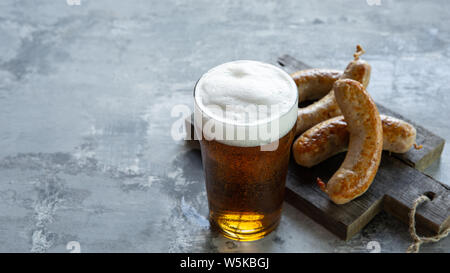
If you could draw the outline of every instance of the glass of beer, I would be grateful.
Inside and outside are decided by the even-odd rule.
[[[284,192],[291,147],[295,133],[295,126],[297,118],[298,94],[297,88],[293,80],[287,73],[272,65],[260,62],[242,60],[222,64],[210,70],[201,77],[194,88],[194,99],[195,103],[194,122],[196,135],[200,142],[209,208],[209,216],[211,224],[216,227],[228,238],[241,241],[250,241],[262,238],[276,228],[280,220],[284,196]]]

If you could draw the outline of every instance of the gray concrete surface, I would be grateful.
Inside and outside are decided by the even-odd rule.
[[[368,252],[367,243],[377,240],[383,252],[404,252],[410,242],[406,226],[387,214],[378,215],[363,231],[348,242],[342,241],[286,203],[279,229],[258,242],[244,243],[233,242],[209,230],[206,198],[199,153],[172,139],[170,131],[178,116],[171,116],[171,108],[178,103],[191,106],[192,86],[204,71],[218,64],[235,59],[252,59],[274,63],[279,55],[288,53],[316,67],[344,68],[358,42],[367,50],[366,58],[374,68],[369,90],[376,100],[442,136],[450,142],[450,15],[450,2],[445,0],[420,2],[380,0],[381,5],[369,5],[366,0],[342,1],[233,1],[229,0],[215,1],[105,1],[81,0],[81,5],[68,5],[66,0],[50,1],[24,1],[2,0],[0,4],[0,252],[67,252],[67,242],[77,241],[83,252]],[[440,160],[427,170],[428,174],[450,185],[450,149],[447,145]],[[441,242],[423,246],[422,252],[450,252],[450,238]]]

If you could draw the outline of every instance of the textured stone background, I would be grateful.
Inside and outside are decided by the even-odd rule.
[[[363,231],[348,242],[342,241],[286,203],[280,227],[268,237],[254,243],[236,243],[210,231],[207,219],[207,205],[199,153],[170,137],[171,126],[180,116],[171,117],[172,106],[179,103],[191,106],[191,94],[194,83],[205,70],[224,62],[236,59],[252,59],[274,63],[279,55],[288,53],[316,67],[344,68],[351,57],[355,44],[361,43],[367,51],[365,57],[374,67],[369,91],[376,100],[442,136],[450,142],[450,76],[450,1],[420,1],[381,0],[381,6],[369,6],[365,0],[345,1],[233,1],[229,0],[213,1],[105,1],[81,0],[81,6],[69,6],[65,0],[45,1],[23,1],[1,0],[0,9],[0,252],[68,252],[66,246],[69,241],[78,241],[83,252],[217,252],[310,252],[365,252],[368,241],[379,241],[382,252],[404,252],[410,242],[406,226],[384,213],[376,217]],[[444,183],[450,184],[450,149],[446,147],[441,159],[426,172]],[[450,238],[439,243],[422,247],[424,252],[450,252]]]

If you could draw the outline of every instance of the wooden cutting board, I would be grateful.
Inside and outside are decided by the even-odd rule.
[[[408,215],[414,200],[422,194],[426,194],[433,201],[424,203],[416,211],[416,226],[419,232],[430,234],[435,234],[450,226],[450,187],[439,182],[421,172],[441,155],[445,140],[411,121],[407,120],[417,128],[417,143],[424,146],[421,150],[413,149],[404,154],[395,154],[383,153],[380,167],[374,181],[368,191],[360,197],[344,205],[337,205],[330,201],[327,195],[320,190],[316,183],[316,178],[320,177],[326,182],[339,167],[345,157],[345,153],[333,157],[312,168],[306,168],[299,166],[291,159],[286,184],[286,193],[285,200],[342,239],[347,240],[362,229],[375,215],[383,209],[405,223],[409,222]],[[287,55],[278,58],[278,64],[289,73],[311,67]],[[186,119],[186,133],[194,140],[193,117]],[[406,120],[401,116],[377,103],[379,112]],[[192,147],[200,147],[196,145]]]

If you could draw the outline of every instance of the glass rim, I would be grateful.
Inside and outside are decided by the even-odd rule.
[[[285,71],[275,65],[259,61],[241,59],[243,60],[236,60],[228,62],[223,63],[213,67],[204,73],[202,75],[196,82],[193,92],[194,103],[195,107],[199,109],[201,113],[209,118],[224,124],[226,125],[248,127],[257,126],[263,124],[267,124],[272,122],[278,119],[281,119],[286,116],[290,114],[293,108],[298,108],[298,98],[299,98],[297,86],[291,76]],[[216,68],[224,64],[240,62],[246,62],[244,61],[250,62],[254,62],[261,63],[265,65],[268,65],[284,74],[286,74],[292,85],[293,89],[295,89],[295,101],[289,109],[284,113],[274,118],[261,120],[257,120],[256,122],[250,123],[243,123],[239,124],[234,122],[230,122],[230,121],[223,118],[219,119],[210,115],[197,103],[196,95],[196,89],[198,84],[206,74]]]

